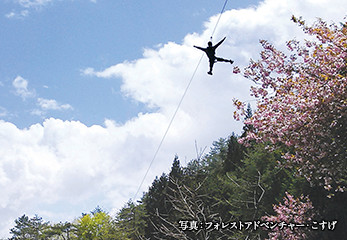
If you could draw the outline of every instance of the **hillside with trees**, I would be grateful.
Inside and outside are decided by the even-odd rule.
[[[258,61],[251,60],[249,66],[242,70],[235,68],[233,73],[240,74],[254,82],[251,92],[257,100],[256,109],[252,111],[251,106],[236,99],[234,103],[237,108],[235,119],[244,121],[242,136],[231,134],[214,142],[208,153],[201,152],[185,166],[181,166],[179,156],[174,156],[170,172],[157,177],[138,202],[129,200],[115,217],[98,207],[89,213],[84,213],[72,222],[48,223],[39,216],[19,216],[10,232],[12,236],[9,240],[22,239],[50,239],[54,240],[91,239],[112,239],[129,240],[158,239],[281,239],[291,240],[308,239],[343,239],[347,234],[347,230],[345,226],[347,213],[346,205],[347,199],[345,191],[347,179],[346,142],[347,104],[346,91],[347,55],[347,23],[329,25],[321,19],[309,27],[302,19],[293,17],[293,21],[311,38],[303,43],[293,39],[287,42],[288,53],[281,52],[266,40],[260,41],[263,48]]]

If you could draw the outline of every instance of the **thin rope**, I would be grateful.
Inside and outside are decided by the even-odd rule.
[[[213,31],[211,35],[211,41],[212,39],[212,38],[218,25],[222,15],[224,11],[227,4],[228,0],[226,0],[222,9],[219,15],[219,17]]]
[[[194,78],[202,59],[204,55],[203,53],[198,63],[188,84],[184,92],[176,109],[165,132],[155,153],[153,158],[152,159],[148,168],[134,197],[133,200],[135,200],[143,184],[156,157],[162,145],[171,126],[177,113],[190,86]]]
[[[149,167],[148,167],[144,176],[134,196],[133,200],[135,201],[138,194],[146,178],[153,163],[156,158],[163,143],[172,124],[181,105],[194,78],[200,64],[204,55],[204,53],[203,53],[196,67],[188,84],[184,92],[176,109],[173,115],[165,132],[162,138],[154,155],[150,163]],[[220,15],[217,21],[211,36],[211,40],[219,23],[221,16],[225,9],[228,0],[226,0],[222,9],[220,13]]]

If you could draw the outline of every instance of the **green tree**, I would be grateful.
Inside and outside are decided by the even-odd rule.
[[[253,113],[250,103],[248,103],[247,108],[245,112],[245,115],[244,120],[247,121],[245,120],[250,120],[253,115]],[[252,125],[247,123],[245,123],[243,127],[243,132],[241,136],[241,137],[245,137],[249,131],[253,131],[254,129]]]
[[[47,235],[48,239],[61,240],[67,240],[76,239],[75,230],[76,232],[74,225],[69,222],[65,222],[65,223],[60,222],[52,225],[50,227],[46,232],[46,237]]]
[[[75,223],[76,229],[76,234],[78,239],[81,240],[99,239],[106,240],[117,239],[124,240],[128,240],[127,234],[123,232],[116,226],[115,222],[109,214],[104,211],[100,209],[97,209],[88,214],[84,214],[78,219],[76,225]]]
[[[146,219],[148,216],[145,210],[145,205],[141,202],[137,205],[133,202],[130,199],[125,206],[119,211],[116,217],[116,223],[119,228],[121,231],[126,233],[129,239],[135,240],[139,240],[142,239],[145,234],[146,223]]]
[[[12,234],[11,240],[31,239],[35,240],[44,239],[46,238],[45,232],[47,231],[48,227],[48,222],[43,222],[42,218],[37,215],[36,215],[32,218],[30,218],[24,214],[24,215],[15,220],[15,227],[10,230],[10,234]]]
[[[173,162],[171,170],[169,174],[169,178],[172,179],[181,179],[183,175],[183,171],[180,165],[180,162],[178,156],[176,155]]]
[[[223,168],[224,172],[227,172],[235,170],[242,164],[242,160],[244,156],[244,147],[240,144],[237,142],[238,138],[234,135],[236,134],[232,134],[229,138],[228,140],[227,147],[227,154],[225,159],[223,159]]]
[[[163,173],[160,178],[156,177],[148,191],[143,197],[142,201],[143,201],[148,217],[146,218],[146,222],[145,236],[149,238],[156,232],[157,232],[155,226],[159,224],[160,222],[157,217],[158,214],[163,215],[167,215],[168,210],[167,207],[166,195],[167,187],[169,181],[167,175]]]

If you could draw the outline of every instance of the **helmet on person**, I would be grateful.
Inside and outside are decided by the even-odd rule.
[[[212,47],[212,42],[210,40],[208,43],[209,48],[210,47]]]

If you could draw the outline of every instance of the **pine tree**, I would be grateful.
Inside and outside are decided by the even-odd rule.
[[[45,239],[45,231],[47,230],[48,226],[48,222],[43,222],[42,218],[37,215],[36,215],[32,218],[30,218],[24,214],[24,215],[15,220],[16,225],[15,226],[15,227],[10,230],[10,234],[12,234],[11,240],[33,239],[34,240]]]

